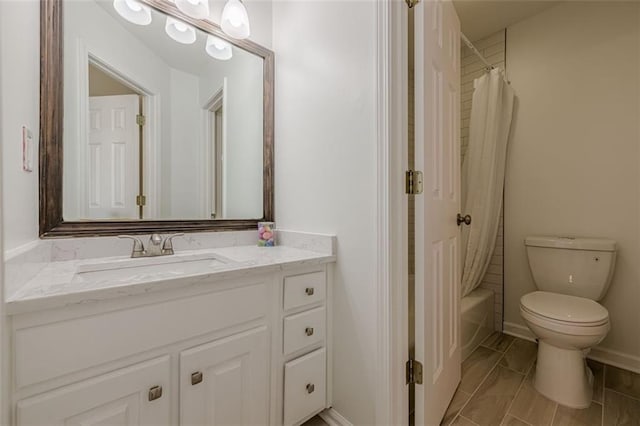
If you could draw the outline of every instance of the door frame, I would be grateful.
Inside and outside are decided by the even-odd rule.
[[[205,218],[211,215],[210,206],[216,202],[212,198],[212,190],[211,186],[213,181],[214,173],[218,173],[217,169],[215,170],[210,167],[210,162],[214,155],[212,148],[211,140],[213,137],[214,130],[211,124],[211,110],[217,103],[221,103],[222,107],[223,120],[222,129],[222,145],[221,150],[223,157],[227,150],[227,133],[226,129],[227,105],[227,77],[224,76],[221,87],[201,106],[201,118],[203,138],[200,148],[200,157],[204,160],[198,163],[200,180],[200,193],[204,194],[200,201],[200,208]],[[220,172],[223,178],[223,182],[221,187],[222,197],[222,217],[226,219],[226,189],[224,185],[224,177],[226,173],[224,162],[222,162],[222,169]]]
[[[87,140],[88,136],[88,127],[89,77],[88,66],[92,64],[123,84],[133,88],[143,94],[142,110],[147,120],[144,129],[142,138],[143,150],[140,154],[144,160],[143,188],[147,201],[144,210],[144,218],[157,218],[160,212],[161,156],[161,150],[159,146],[160,125],[161,121],[159,117],[160,107],[159,96],[135,79],[108,65],[109,61],[104,59],[86,44],[84,40],[78,39],[76,65],[77,63],[78,88],[76,101],[78,106],[78,134],[77,141]],[[77,176],[85,176],[85,157],[86,151],[84,143],[77,146],[77,159],[76,170]],[[86,210],[86,203],[83,179],[78,179],[78,195],[76,211],[84,214]]]
[[[377,178],[376,225],[377,230],[376,259],[377,315],[376,331],[377,335],[376,424],[408,425],[409,397],[405,374],[405,363],[408,359],[408,198],[404,191],[404,175],[408,162],[408,9],[403,0],[379,0],[376,5],[376,24],[377,28],[376,51]]]

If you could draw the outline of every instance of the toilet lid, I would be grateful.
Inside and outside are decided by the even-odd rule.
[[[570,323],[576,323],[593,325],[602,323],[608,321],[608,311],[603,306],[592,300],[581,297],[538,291],[524,295],[521,299],[521,306],[530,312],[534,314],[542,316],[555,320]]]

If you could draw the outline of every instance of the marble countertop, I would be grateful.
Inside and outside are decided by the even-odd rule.
[[[268,247],[247,246],[245,245],[210,249],[184,250],[175,254],[182,259],[177,262],[170,256],[134,259],[129,263],[129,256],[123,256],[55,261],[48,262],[32,277],[7,298],[5,305],[8,314],[15,314],[55,308],[184,287],[208,281],[216,281],[263,273],[269,273],[292,267],[308,265],[318,265],[335,261],[335,254],[285,246]],[[93,271],[101,271],[101,263],[108,269],[119,262],[128,263],[127,268],[113,268],[114,276],[107,273],[102,275]],[[156,269],[153,265],[137,269],[150,259],[158,265]],[[183,266],[192,261],[191,267]]]

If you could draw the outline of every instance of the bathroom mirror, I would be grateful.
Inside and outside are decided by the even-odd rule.
[[[250,41],[230,39],[211,21],[194,19],[182,14],[170,0],[143,0],[139,3],[108,0],[46,0],[41,3],[40,233],[43,237],[240,229],[254,228],[258,220],[273,220],[273,52]],[[118,9],[118,3],[144,11],[133,18]]]

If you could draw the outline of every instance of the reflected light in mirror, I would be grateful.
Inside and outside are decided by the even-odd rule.
[[[223,60],[228,60],[232,58],[232,46],[227,42],[217,37],[208,34],[205,51],[212,57],[216,59]]]
[[[175,41],[184,44],[193,44],[196,40],[196,33],[195,28],[183,22],[169,16],[167,16],[165,28],[166,33]]]
[[[228,35],[237,39],[247,39],[250,35],[250,27],[248,15],[246,8],[240,0],[228,0],[223,10],[221,20],[221,29]]]
[[[208,18],[210,12],[208,0],[175,0],[175,4],[179,10],[193,18],[197,19],[201,19]]]
[[[114,9],[126,20],[137,25],[149,25],[152,20],[150,8],[136,0],[114,0],[113,5]]]

